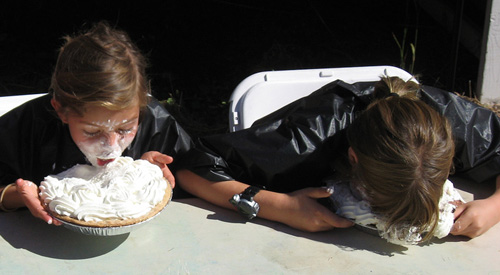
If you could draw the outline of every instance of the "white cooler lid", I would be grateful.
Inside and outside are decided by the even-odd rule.
[[[45,93],[41,93],[37,94],[18,95],[10,96],[1,96],[0,99],[0,116],[1,116],[9,111],[22,104],[32,99],[45,95]]]
[[[229,127],[232,132],[250,127],[255,121],[292,102],[300,98],[308,95],[325,85],[336,80],[340,80],[349,83],[380,80],[381,76],[398,76],[405,80],[411,79],[414,77],[407,72],[399,68],[391,66],[368,66],[364,67],[329,68],[319,69],[292,70],[276,71],[267,71],[254,74],[246,78],[236,87],[231,96],[229,102],[230,106],[229,121]]]

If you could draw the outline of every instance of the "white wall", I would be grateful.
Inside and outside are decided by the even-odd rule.
[[[500,0],[489,0],[486,11],[484,31],[481,56],[478,78],[478,85],[477,89],[481,103],[500,103]]]

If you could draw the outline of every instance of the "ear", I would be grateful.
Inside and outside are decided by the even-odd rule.
[[[53,97],[51,100],[51,104],[54,109],[56,112],[58,116],[61,120],[62,122],[67,124],[67,117],[65,112],[64,112],[62,107],[60,103]]]
[[[356,154],[352,148],[353,147],[349,147],[348,150],[348,158],[351,165],[353,166],[358,163],[358,159]]]

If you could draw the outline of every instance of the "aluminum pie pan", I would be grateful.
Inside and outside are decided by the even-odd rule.
[[[95,236],[113,236],[125,234],[137,229],[141,227],[159,215],[170,203],[173,195],[172,188],[169,182],[167,181],[170,192],[170,196],[167,202],[163,208],[154,215],[147,219],[143,221],[134,224],[121,226],[105,227],[100,227],[84,226],[75,224],[56,218],[55,219],[61,222],[64,227],[72,231],[86,235]]]
[[[160,214],[164,210],[161,210],[156,214],[148,219],[138,223],[130,225],[111,227],[96,227],[84,226],[73,224],[63,220],[55,218],[57,220],[61,222],[65,228],[69,229],[75,232],[81,233],[85,235],[98,236],[112,236],[125,234],[130,232],[142,226]]]
[[[364,225],[359,223],[355,223],[354,227],[359,230],[366,233],[370,234],[374,236],[381,237],[379,232],[377,228],[373,225]]]

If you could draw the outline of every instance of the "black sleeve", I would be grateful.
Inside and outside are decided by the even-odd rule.
[[[13,182],[20,177],[20,172],[22,169],[21,159],[22,157],[18,151],[21,141],[18,136],[19,128],[17,120],[21,114],[11,111],[2,116],[0,119],[0,168],[0,186],[4,186]]]
[[[263,118],[253,124],[250,128],[231,133],[200,138],[200,144],[190,158],[191,165],[189,169],[199,175],[213,181],[220,181],[234,179],[253,185],[259,186],[277,192],[288,192],[308,187],[321,185],[321,180],[334,172],[332,165],[332,159],[345,153],[348,148],[343,130],[351,123],[357,112],[365,108],[365,103],[361,99],[366,94],[365,90],[357,86],[343,83],[332,83],[320,89],[309,96],[302,98]]]
[[[5,185],[11,183],[19,178],[30,180],[37,184],[47,175],[58,173],[71,167],[78,163],[85,163],[86,161],[84,157],[72,140],[66,126],[61,123],[51,106],[49,94],[25,103],[0,117],[0,184]]]
[[[421,93],[422,99],[430,105],[434,107],[447,117],[451,124],[454,136],[456,149],[454,161],[455,170],[457,175],[479,182],[485,181],[500,174],[500,119],[497,114],[492,111],[458,95],[435,88],[424,86]]]
[[[193,141],[187,132],[183,129],[169,112],[156,99],[152,98],[146,109],[141,115],[141,120],[139,128],[134,141],[123,154],[138,160],[145,152],[152,151],[158,151],[174,158],[174,162],[169,166],[173,173],[182,166],[184,156],[193,146]]]

